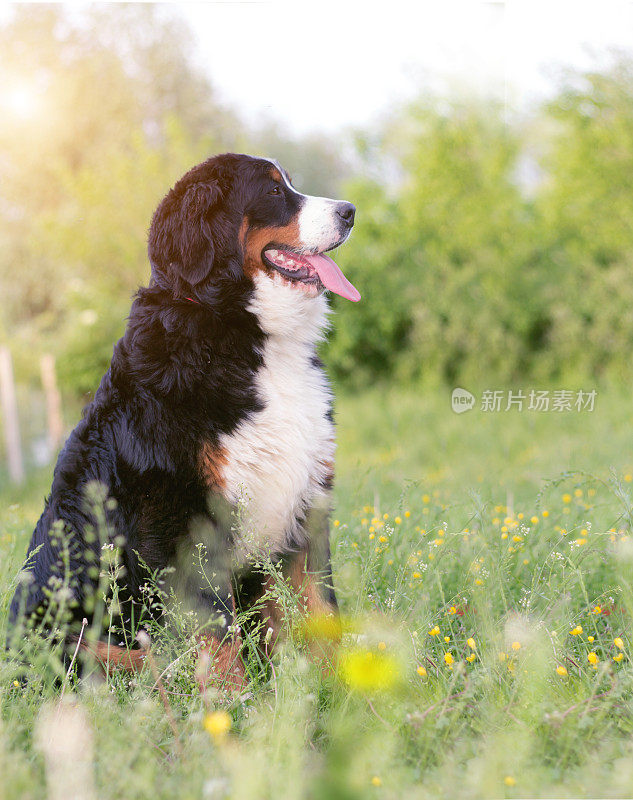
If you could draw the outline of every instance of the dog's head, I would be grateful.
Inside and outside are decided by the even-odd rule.
[[[318,296],[325,288],[355,302],[361,296],[326,252],[341,245],[348,237],[354,224],[355,208],[351,203],[304,195],[294,189],[288,175],[275,161],[243,155],[225,154],[210,159],[195,167],[177,182],[160,204],[153,217],[149,234],[149,255],[155,282],[173,291],[176,296],[201,295],[200,290],[219,278],[280,281],[306,296]]]

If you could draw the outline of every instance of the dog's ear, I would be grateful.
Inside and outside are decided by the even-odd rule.
[[[153,216],[148,237],[148,252],[153,271],[159,283],[166,278],[175,290],[183,280],[193,286],[204,280],[210,273],[214,260],[214,245],[211,221],[214,207],[221,198],[221,189],[214,181],[194,183],[183,191],[176,185],[162,201]]]

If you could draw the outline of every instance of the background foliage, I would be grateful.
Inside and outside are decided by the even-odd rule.
[[[79,397],[93,391],[108,362],[113,342],[122,330],[132,293],[149,278],[144,239],[151,213],[166,189],[190,166],[213,152],[234,148],[279,157],[304,191],[349,197],[360,208],[355,234],[337,257],[364,297],[357,306],[334,299],[338,320],[324,354],[338,382],[354,387],[385,378],[466,385],[526,381],[621,379],[629,375],[628,355],[633,341],[633,290],[628,279],[632,257],[633,65],[623,56],[615,57],[609,72],[563,75],[558,94],[526,119],[513,119],[503,107],[488,102],[427,96],[394,112],[379,129],[337,138],[288,139],[272,122],[249,126],[217,99],[208,79],[196,67],[190,33],[150,7],[138,4],[97,9],[72,18],[57,7],[22,7],[0,32],[5,71],[37,86],[46,124],[34,127],[33,120],[7,115],[0,130],[0,291],[2,298],[0,336],[10,342],[21,380],[36,380],[34,351],[56,352],[65,393]]]

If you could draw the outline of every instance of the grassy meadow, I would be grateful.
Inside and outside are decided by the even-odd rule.
[[[631,624],[633,609],[633,555],[631,492],[633,488],[633,434],[627,393],[615,388],[599,390],[594,412],[451,412],[449,390],[383,389],[338,398],[339,444],[335,512],[332,518],[335,580],[343,617],[343,642],[332,675],[310,661],[311,638],[326,638],[331,631],[325,620],[302,627],[296,597],[282,597],[296,625],[271,661],[246,648],[251,691],[240,700],[218,689],[203,699],[195,687],[194,662],[185,631],[177,626],[157,639],[155,663],[135,677],[115,675],[106,680],[67,681],[62,701],[54,679],[64,674],[47,648],[32,651],[27,683],[18,680],[23,669],[4,655],[0,661],[0,799],[67,796],[78,783],[87,798],[337,798],[540,797],[633,797],[633,680]],[[51,476],[43,471],[22,491],[3,490],[0,512],[0,618],[3,622],[24,552]]]

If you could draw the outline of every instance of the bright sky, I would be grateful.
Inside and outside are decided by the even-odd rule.
[[[263,112],[294,131],[333,130],[343,126],[368,123],[387,112],[392,103],[425,88],[440,89],[456,85],[469,91],[500,93],[512,107],[524,108],[553,89],[558,66],[590,67],[605,63],[609,47],[633,51],[633,2],[629,0],[508,0],[499,3],[480,0],[423,0],[419,2],[296,2],[179,3],[176,10],[189,22],[200,43],[199,59],[208,71],[220,95],[252,119]]]

